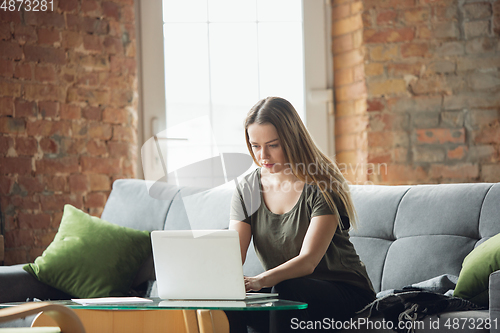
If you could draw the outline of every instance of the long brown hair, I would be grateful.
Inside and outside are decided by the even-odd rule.
[[[294,175],[300,180],[318,187],[328,204],[339,220],[340,227],[340,214],[336,206],[334,195],[338,197],[343,204],[352,226],[356,228],[356,214],[347,182],[336,164],[317,147],[292,104],[283,98],[275,97],[268,97],[256,103],[249,112],[245,121],[245,132],[247,147],[255,163],[260,166],[253,153],[248,134],[248,127],[253,124],[271,124],[275,126],[287,161]],[[310,169],[314,165],[314,172]]]

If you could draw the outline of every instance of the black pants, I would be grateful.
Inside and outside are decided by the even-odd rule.
[[[333,330],[334,322],[347,320],[355,315],[356,312],[375,299],[372,292],[344,283],[304,278],[298,278],[284,281],[272,288],[272,292],[278,292],[281,299],[303,302],[308,303],[308,308],[303,310],[257,311],[226,311],[230,326],[230,333],[253,332],[266,333],[264,332],[276,333],[305,331],[306,332],[325,332]]]

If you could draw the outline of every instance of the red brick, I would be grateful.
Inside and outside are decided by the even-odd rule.
[[[89,179],[87,175],[77,174],[73,175],[69,175],[69,181],[70,191],[73,192],[85,192],[89,191]]]
[[[369,131],[368,134],[368,142],[370,147],[392,147],[394,144],[394,136],[393,132],[377,132]]]
[[[103,48],[100,37],[96,35],[91,35],[87,34],[83,36],[83,42],[85,50],[92,51],[101,52]]]
[[[35,235],[35,246],[44,246],[41,248],[35,247],[30,250],[30,255],[33,259],[41,255],[46,247],[51,244],[57,233],[57,231],[55,230],[37,230],[37,232]],[[42,253],[39,252],[41,251]]]
[[[18,118],[4,117],[0,117],[0,133],[20,134],[24,132],[26,128],[26,125],[24,119]]]
[[[34,102],[30,102],[22,100],[16,100],[15,103],[15,113],[16,117],[20,118],[21,117],[25,117],[36,116],[37,112],[37,104]]]
[[[47,191],[58,192],[68,192],[69,190],[68,186],[67,185],[67,178],[66,176],[62,176],[44,175],[43,181]]]
[[[100,7],[97,1],[93,0],[82,0],[81,9],[82,12],[87,14],[90,13],[100,13]]]
[[[104,140],[108,140],[112,138],[113,132],[111,125],[107,124],[97,123],[91,123],[90,125],[89,123],[88,133],[91,138],[99,139]]]
[[[62,31],[62,42],[61,44],[64,49],[75,49],[79,47],[83,42],[83,38],[80,32],[76,31]]]
[[[56,71],[53,65],[43,66],[37,65],[35,68],[35,80],[42,82],[53,82],[57,81],[57,76]]]
[[[467,150],[467,147],[465,146],[458,146],[457,148],[451,149],[447,151],[447,155],[448,159],[453,160],[459,160],[463,159]]]
[[[104,2],[101,4],[102,8],[102,12],[105,17],[113,19],[117,21],[120,21],[121,14],[120,7],[118,4],[111,2]]]
[[[76,105],[66,104],[61,104],[60,115],[61,119],[80,119],[81,117],[81,109],[80,107]]]
[[[36,121],[27,123],[27,132],[29,136],[39,136],[48,137],[52,136],[56,134],[63,136],[69,136],[70,134],[71,126],[69,122],[65,121],[36,120]]]
[[[17,174],[21,175],[26,174],[30,174],[32,169],[32,161],[31,157],[0,157],[0,174]]]
[[[117,142],[109,141],[107,144],[110,156],[111,157],[128,157],[128,155],[130,147],[130,143]]]
[[[62,219],[63,213],[62,211],[59,212],[55,211],[57,212],[53,212],[52,217],[51,227],[54,229],[58,229],[60,225],[60,223]]]
[[[18,179],[18,183],[21,189],[29,194],[31,194],[41,192],[44,190],[44,185],[39,177],[25,176],[19,176]]]
[[[406,24],[411,23],[419,23],[426,22],[429,20],[430,16],[430,8],[426,7],[422,8],[415,8],[407,10],[404,13],[404,19]]]
[[[500,181],[500,168],[498,164],[499,163],[496,164],[482,165],[481,172],[481,177],[482,181],[487,182],[492,182],[492,183]]]
[[[14,146],[14,141],[12,137],[6,136],[0,136],[0,155],[3,156],[7,155],[9,149]]]
[[[101,120],[101,112],[100,108],[96,107],[88,107],[84,109],[82,113],[84,118],[90,120]]]
[[[127,110],[123,109],[107,108],[102,113],[103,122],[115,124],[127,124],[128,122],[128,114]]]
[[[418,62],[416,63],[391,63],[387,64],[387,67],[389,76],[403,76],[409,74],[416,76],[419,76],[422,69],[422,64]]]
[[[0,176],[0,193],[6,195],[10,194],[12,190],[12,188],[14,184],[14,179],[11,177],[4,176]]]
[[[14,29],[14,37],[16,41],[22,45],[29,42],[33,42],[37,40],[37,36],[35,27],[29,25],[21,24],[15,24]]]
[[[40,27],[43,26],[61,28],[65,27],[65,22],[63,14],[60,14],[55,11],[47,11],[45,12],[41,11],[37,12],[33,11],[25,11],[24,14],[25,20],[27,24]]]
[[[135,75],[136,73],[136,60],[133,58],[128,58],[115,56],[111,56],[110,64],[110,68],[112,72],[119,72],[123,74],[121,75]]]
[[[59,147],[57,143],[57,142],[52,139],[44,137],[40,141],[40,146],[43,152],[47,154],[55,154],[59,151]]]
[[[99,84],[99,74],[94,72],[90,72],[90,73],[85,72],[85,73],[80,74],[77,81],[77,84],[81,85],[90,86],[98,86]]]
[[[27,63],[17,63],[15,69],[15,73],[14,77],[22,79],[31,80],[33,76],[32,72],[32,68],[31,64]]]
[[[101,156],[107,153],[108,152],[106,144],[102,141],[98,140],[92,140],[87,143],[86,149],[87,148],[88,153],[93,156]]]
[[[32,246],[33,242],[33,238],[34,238],[32,230],[20,229],[16,229],[5,233],[5,247],[8,248],[12,248],[26,246]]]
[[[22,48],[17,42],[1,41],[0,42],[0,58],[3,58],[15,60],[19,60],[22,58],[22,54],[23,54]]]
[[[38,143],[36,139],[32,137],[16,137],[15,140],[15,148],[18,155],[21,156],[25,155],[26,156],[31,156],[35,154],[37,152],[38,148]]]
[[[124,52],[122,39],[120,38],[116,38],[107,36],[103,41],[104,51],[109,54],[123,54]]]
[[[14,111],[14,103],[12,97],[0,97],[0,116],[5,115],[7,115],[12,116]]]
[[[22,229],[47,229],[50,225],[51,219],[51,215],[42,213],[36,214],[32,214],[24,213],[20,212],[18,216],[19,222],[19,227]]]
[[[385,106],[382,99],[378,98],[371,98],[367,100],[367,102],[368,106],[366,111],[381,111],[385,109]]]
[[[388,11],[383,11],[378,13],[376,20],[377,20],[377,24],[382,26],[383,25],[392,25],[395,23],[397,16],[397,12],[393,10],[386,10]]]
[[[11,23],[9,22],[1,22],[0,25],[0,40],[8,40],[12,38],[11,25]]]
[[[107,197],[104,193],[96,192],[92,193],[90,193],[86,195],[85,200],[85,207],[90,208],[95,208],[104,207],[105,203],[106,203]]]
[[[19,11],[7,11],[1,10],[0,13],[0,22],[7,22],[20,23],[21,21],[21,12]]]
[[[440,76],[435,76],[428,78],[423,78],[410,82],[410,87],[413,94],[418,95],[434,94],[439,93],[451,94],[451,88],[447,84],[444,77]]]
[[[96,174],[89,174],[90,184],[90,190],[93,191],[110,191],[111,189],[111,184],[110,179],[108,175]]]
[[[84,17],[82,23],[82,30],[88,33],[90,33],[98,35],[103,35],[108,33],[109,29],[109,23],[108,21],[104,19],[88,17]]]
[[[428,56],[428,44],[424,43],[406,43],[402,45],[401,46],[401,54],[403,58],[412,57],[424,57]]]
[[[16,248],[14,249],[10,248],[6,248],[5,251],[4,265],[8,266],[21,263],[32,262],[28,256],[28,251],[24,249]]]
[[[342,86],[335,89],[335,96],[337,101],[355,100],[356,99],[362,96],[366,95],[366,86],[364,81],[360,81],[354,83]]]
[[[45,158],[41,160],[36,160],[36,168],[37,174],[47,174],[54,175],[62,173],[75,173],[79,171],[79,167],[78,158],[74,157],[67,157],[63,158]]]
[[[66,91],[65,87],[59,85],[49,84],[44,83],[44,84],[24,83],[24,92],[26,100],[47,101],[55,101],[64,102],[66,99]]]
[[[476,143],[491,144],[499,144],[500,142],[500,127],[498,126],[490,126],[492,127],[487,127],[483,129],[476,135],[475,140]]]
[[[441,165],[431,165],[429,172],[430,178],[441,179],[446,179],[469,180],[473,180],[479,176],[479,169],[478,165],[474,164],[462,164],[450,166],[446,165]]]
[[[43,28],[39,28],[37,32],[38,32],[38,42],[39,44],[43,44],[52,45],[57,42],[60,42],[61,38],[59,30]]]
[[[48,46],[46,47],[34,45],[25,45],[24,52],[26,60],[27,61],[46,63],[50,63],[62,65],[66,64],[66,55],[63,49],[59,48],[56,48]]]
[[[66,14],[66,28],[71,31],[79,31],[82,29],[83,19],[81,16],[73,14]]]
[[[53,118],[57,116],[58,115],[59,107],[59,103],[50,101],[39,101],[38,104],[39,113],[41,114],[43,118]]]
[[[388,164],[387,167],[387,171],[381,175],[382,182],[386,184],[412,184],[416,182],[421,182],[428,179],[426,171],[420,166],[415,167],[410,165],[398,164]]]
[[[14,72],[14,65],[11,61],[5,60],[1,60],[0,58],[0,76],[10,78],[13,76]]]
[[[124,6],[123,5],[121,15],[122,13],[122,21],[131,23],[136,21],[135,20],[135,11],[134,6]],[[352,8],[352,14],[354,14],[360,11],[360,10],[355,11],[355,8],[354,8],[357,4],[361,4],[361,8],[362,7],[362,3],[359,0],[356,4],[356,2],[352,3],[353,7]]]
[[[87,102],[91,106],[95,106],[109,104],[110,96],[110,91],[92,89],[78,88],[69,88],[67,95],[67,102]]]
[[[115,141],[135,142],[136,137],[136,133],[129,127],[127,127],[119,125],[115,125],[114,127],[113,125],[113,135],[112,140]]]
[[[0,95],[8,96],[13,97],[20,97],[21,95],[21,87],[22,87],[20,83],[18,83],[10,81],[11,82],[3,81],[5,82],[0,81]]]
[[[415,0],[364,0],[363,2],[365,10],[372,8],[376,9],[381,8],[403,8],[414,7],[415,5]]]
[[[384,43],[401,42],[405,42],[413,40],[415,36],[415,32],[414,28],[410,27],[405,27],[403,28],[382,30],[378,31],[369,29],[364,31],[364,39],[366,43]]]
[[[63,210],[65,204],[69,204],[74,206],[79,209],[83,209],[83,202],[81,194],[54,194],[50,195],[44,195],[40,198],[42,209],[45,211],[56,211]]]
[[[451,143],[465,143],[465,132],[464,128],[460,129],[435,128],[435,129],[416,129],[417,141],[418,143],[433,144],[440,143],[438,144]]]
[[[69,12],[74,11],[78,9],[78,0],[60,0],[59,3],[59,7],[62,11],[67,12]]]
[[[70,63],[78,65],[83,67],[87,70],[101,71],[110,69],[110,64],[108,58],[110,57],[105,57],[101,55],[90,55],[78,53],[70,53]]]
[[[82,156],[81,159],[82,168],[82,172],[86,173],[105,174],[111,175],[114,174],[119,174],[121,170],[121,164],[120,159],[114,158],[108,158],[88,157]]]

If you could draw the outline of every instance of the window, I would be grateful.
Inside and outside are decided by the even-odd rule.
[[[333,140],[333,117],[328,114],[328,105],[331,101],[331,91],[327,90],[329,75],[332,71],[329,65],[329,31],[327,27],[328,5],[322,0],[201,0],[183,1],[167,0],[159,1],[143,0],[140,4],[141,53],[143,129],[143,143],[159,132],[156,147],[161,147],[165,171],[169,172],[199,160],[227,152],[247,152],[243,134],[243,120],[250,107],[260,99],[269,96],[278,96],[286,98],[296,107],[317,143],[326,152],[332,154]],[[150,163],[160,163],[158,157],[146,159]]]

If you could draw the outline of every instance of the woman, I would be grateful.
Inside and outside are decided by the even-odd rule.
[[[336,165],[317,148],[294,108],[287,100],[275,97],[269,97],[258,102],[248,113],[245,123],[246,142],[253,160],[259,167],[244,178],[235,191],[232,200],[230,228],[239,232],[242,258],[244,263],[249,244],[252,236],[256,252],[265,269],[264,273],[251,277],[245,277],[246,291],[258,291],[264,288],[271,288],[284,299],[306,302],[309,306],[307,310],[288,311],[272,311],[270,321],[270,331],[275,332],[295,331],[313,321],[322,321],[324,325],[316,325],[315,329],[331,329],[332,320],[346,320],[375,298],[374,291],[365,269],[349,240],[348,229],[355,224],[355,212],[345,179]],[[227,312],[232,332],[246,329],[244,315]]]

